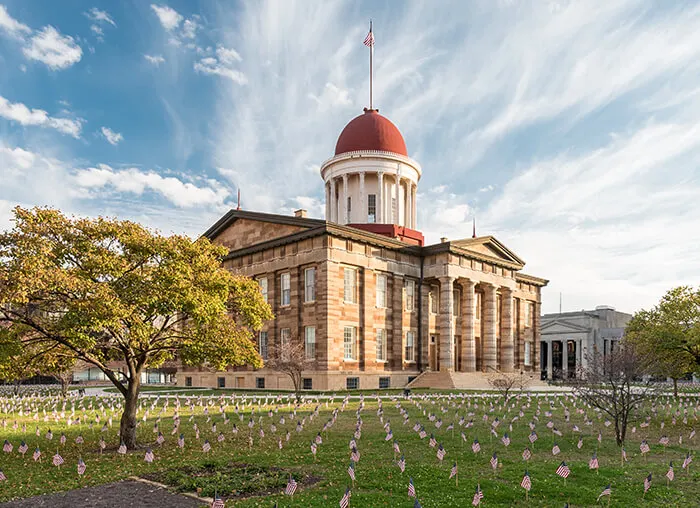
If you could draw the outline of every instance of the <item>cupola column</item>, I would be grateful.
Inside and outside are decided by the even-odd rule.
[[[392,212],[391,223],[400,224],[399,211],[400,206],[399,202],[400,196],[400,185],[401,167],[400,163],[397,163],[397,171],[395,179],[394,190],[394,199],[392,203]]]
[[[343,218],[343,224],[349,224],[348,193],[348,175],[344,173],[343,178],[343,200],[341,204],[343,211],[344,209]]]
[[[411,185],[412,201],[412,221],[411,228],[416,230],[417,224],[417,208],[416,203],[417,189],[417,185],[413,184]]]
[[[330,183],[326,182],[325,186],[325,190],[326,200],[325,199],[326,206],[326,210],[325,217],[327,221],[331,220],[330,214],[331,210],[330,191]]]
[[[360,171],[359,176],[359,220],[362,224],[367,222],[367,209],[365,189],[365,173]]]
[[[384,219],[383,206],[384,206],[383,189],[384,185],[383,180],[384,173],[381,171],[378,172],[378,185],[376,203],[376,223],[384,223]]]
[[[330,209],[330,215],[329,220],[332,222],[337,222],[337,204],[336,185],[335,178],[331,177],[329,181],[330,187],[330,202],[331,200]]]

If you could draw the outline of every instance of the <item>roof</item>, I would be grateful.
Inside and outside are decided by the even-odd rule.
[[[349,152],[360,151],[382,151],[396,153],[401,155],[408,156],[405,142],[398,128],[387,118],[379,114],[377,109],[365,109],[364,113],[351,120],[342,131],[338,139],[335,151],[336,155]]]

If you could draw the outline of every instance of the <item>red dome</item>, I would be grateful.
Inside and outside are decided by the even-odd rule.
[[[348,152],[366,150],[386,151],[408,156],[404,139],[396,126],[387,118],[379,114],[378,110],[366,109],[364,114],[358,116],[349,122],[340,134],[336,145],[335,154],[337,155]]]

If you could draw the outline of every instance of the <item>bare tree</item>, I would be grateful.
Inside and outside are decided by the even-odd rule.
[[[497,372],[489,375],[487,380],[492,389],[500,393],[503,398],[504,404],[508,404],[510,400],[514,397],[513,392],[516,391],[522,391],[527,388],[531,380],[528,376],[522,373],[516,373]]]
[[[300,341],[288,341],[287,343],[270,347],[268,360],[265,361],[265,366],[273,370],[279,371],[288,375],[292,380],[296,397],[299,399],[302,382],[302,373],[311,366],[313,360],[307,358],[306,348],[304,343]]]
[[[644,412],[645,403],[658,392],[658,388],[649,380],[641,357],[632,344],[625,344],[605,355],[597,351],[586,355],[587,367],[579,369],[576,379],[568,380],[575,392],[582,400],[610,416],[615,425],[616,441],[619,447],[624,444],[628,425],[640,419]]]

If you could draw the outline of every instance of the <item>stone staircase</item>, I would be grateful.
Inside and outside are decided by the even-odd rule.
[[[406,388],[458,389],[483,390],[492,390],[488,380],[488,374],[481,372],[462,372],[440,371],[424,371],[406,385]],[[527,389],[531,389],[546,388],[548,385],[533,374]]]

